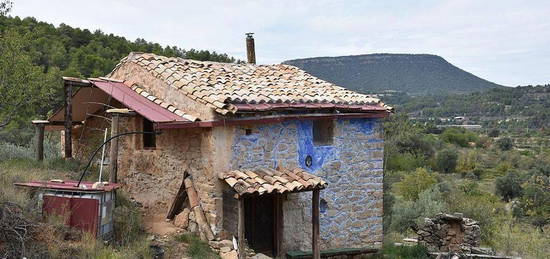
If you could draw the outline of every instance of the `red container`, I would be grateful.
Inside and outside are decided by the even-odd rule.
[[[103,239],[109,239],[112,237],[113,225],[113,211],[115,203],[115,190],[121,186],[118,184],[103,184],[88,182],[83,182],[77,187],[77,181],[51,181],[49,182],[40,182],[14,183],[18,186],[37,188],[41,190],[42,212],[44,216],[49,216],[54,215],[60,217],[67,225],[89,233],[95,237],[99,237]]]

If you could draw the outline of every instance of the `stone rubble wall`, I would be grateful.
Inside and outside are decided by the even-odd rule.
[[[471,253],[473,249],[479,247],[480,243],[480,228],[478,222],[468,218],[464,218],[461,214],[445,214],[441,213],[432,218],[425,218],[425,221],[422,227],[417,231],[419,244],[426,246],[431,251]]]
[[[143,149],[142,135],[132,135],[119,138],[118,178],[125,193],[131,198],[142,204],[146,211],[155,214],[168,212],[169,208],[183,181],[184,171],[188,172],[192,178],[207,220],[213,232],[217,233],[220,229],[219,217],[217,211],[221,204],[221,192],[217,192],[219,181],[214,173],[209,153],[212,149],[211,140],[211,129],[176,129],[172,130],[164,130],[161,135],[156,135],[156,149]],[[119,132],[142,131],[142,117],[135,117],[120,117]]]
[[[267,167],[271,168],[282,167],[300,167],[328,181],[328,188],[321,191],[320,236],[322,249],[344,247],[359,247],[371,245],[380,245],[383,239],[382,223],[383,207],[383,141],[381,121],[376,119],[340,119],[335,121],[333,144],[328,146],[315,146],[312,141],[313,121],[291,121],[282,123],[238,128],[235,132],[231,164],[231,169]],[[283,250],[311,250],[311,192],[287,194],[287,199],[283,202],[284,224]],[[304,165],[307,154],[314,158],[311,168]],[[245,129],[251,129],[253,134],[245,135]]]

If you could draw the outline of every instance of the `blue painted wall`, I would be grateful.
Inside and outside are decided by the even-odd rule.
[[[260,125],[252,128],[252,135],[246,135],[244,129],[237,129],[234,139],[232,161],[232,169],[244,168],[251,169],[261,167],[275,168],[279,165],[285,167],[300,167],[327,180],[329,187],[322,191],[321,236],[325,248],[346,247],[369,245],[382,241],[382,212],[383,143],[381,122],[376,119],[343,119],[335,121],[333,144],[325,146],[315,145],[312,137],[313,121],[291,121],[278,124]],[[285,241],[283,245],[288,249],[308,249],[310,237],[310,205],[311,193],[306,193],[290,194],[285,206]],[[308,168],[305,162],[308,155],[312,157],[313,164]]]

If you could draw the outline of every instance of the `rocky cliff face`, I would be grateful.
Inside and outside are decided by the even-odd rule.
[[[465,93],[483,90],[500,86],[469,73],[451,64],[441,57],[435,55],[421,54],[369,54],[365,55],[333,57],[324,57],[290,60],[282,63],[296,66],[315,76],[353,90],[361,92],[380,92],[386,90],[393,90],[406,92],[412,94],[453,93]]]

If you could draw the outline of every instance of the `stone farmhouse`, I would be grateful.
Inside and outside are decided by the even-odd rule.
[[[112,134],[137,132],[112,140],[110,155],[111,181],[120,182],[126,194],[142,204],[145,209],[166,215],[167,219],[175,219],[184,212],[189,219],[183,226],[197,232],[205,240],[236,240],[242,258],[245,244],[256,252],[281,257],[288,251],[297,250],[312,251],[317,258],[320,249],[378,247],[383,239],[382,221],[383,209],[383,155],[384,143],[381,119],[389,115],[392,110],[375,97],[354,92],[317,78],[295,67],[287,65],[265,65],[205,62],[140,53],[130,53],[106,77],[85,79],[65,78],[65,106],[48,119],[46,128],[62,130],[64,156],[86,158],[103,140],[103,129],[109,128]],[[153,134],[138,132],[161,132]]]

